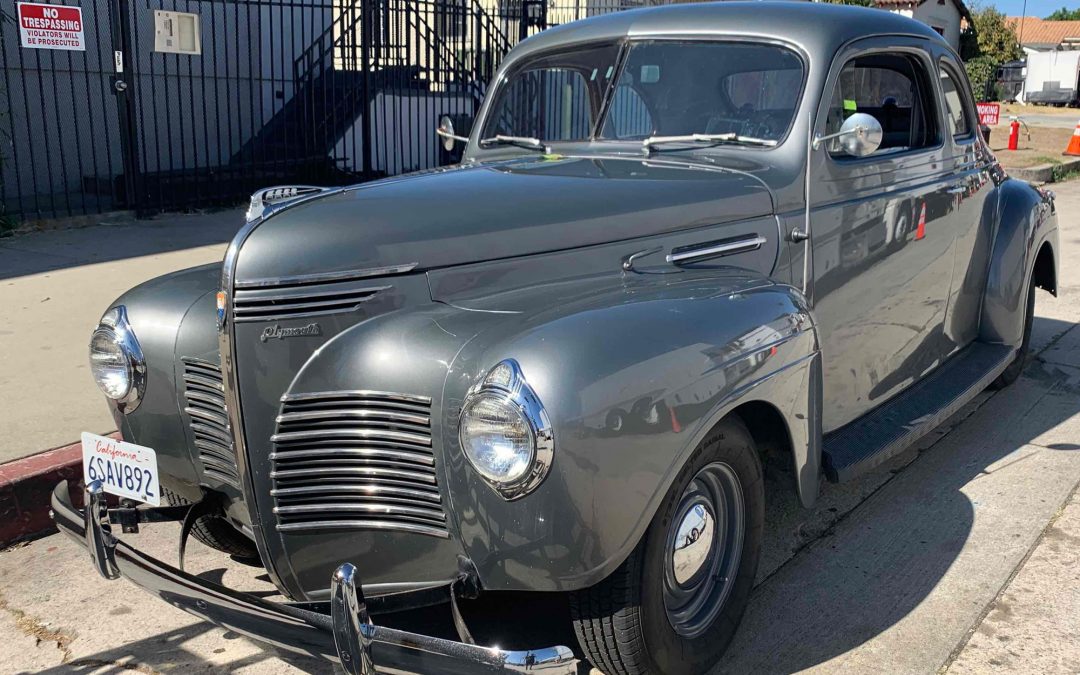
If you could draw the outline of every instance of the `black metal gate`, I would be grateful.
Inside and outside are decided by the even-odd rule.
[[[52,0],[52,4],[82,6],[86,52],[20,48],[17,18],[7,6],[0,9],[0,215],[35,219],[125,209],[143,213],[238,203],[258,187],[281,183],[343,184],[432,167],[450,161],[432,133],[440,116],[448,114],[467,119],[475,114],[501,58],[520,40],[551,25],[664,0],[175,0]],[[189,30],[179,47],[161,42],[182,22]]]

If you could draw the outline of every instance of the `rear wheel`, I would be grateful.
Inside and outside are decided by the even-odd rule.
[[[1036,288],[1034,274],[1029,286],[1025,313],[1023,335],[1021,344],[1013,361],[998,377],[990,386],[996,390],[1004,388],[1017,380],[1022,372],[1030,352],[1030,340],[1032,331]]]
[[[259,555],[255,543],[222,518],[207,514],[196,519],[191,531],[192,536],[200,543],[238,558],[249,559],[258,559]],[[162,488],[162,494],[170,505],[181,505],[190,504],[190,501],[166,488]]]
[[[763,527],[764,497],[761,465],[752,438],[743,424],[735,418],[721,422],[698,447],[665,498],[644,537],[625,563],[603,582],[572,595],[571,610],[578,641],[590,662],[607,675],[636,675],[648,673],[692,675],[709,671],[731,641],[748,601],[758,563]]]

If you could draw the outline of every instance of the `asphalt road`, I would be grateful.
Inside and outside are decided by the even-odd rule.
[[[783,472],[770,472],[767,540],[758,584],[745,619],[718,673],[817,671],[855,673],[903,673],[1080,672],[1080,459],[1080,236],[1080,180],[1057,186],[1063,253],[1058,299],[1039,294],[1033,340],[1037,355],[1019,382],[999,393],[985,393],[914,450],[852,483],[825,486],[816,509],[799,509],[783,485]],[[246,673],[331,672],[324,664],[291,657],[200,621],[138,591],[125,581],[107,582],[97,577],[79,546],[57,535],[0,553],[0,663],[4,672],[86,673],[227,671]],[[237,588],[273,594],[264,574],[193,543],[188,568]],[[138,547],[169,562],[175,560],[176,526],[156,524],[137,536]]]

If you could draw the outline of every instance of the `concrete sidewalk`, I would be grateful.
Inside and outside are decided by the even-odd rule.
[[[4,365],[0,374],[0,464],[77,441],[82,431],[107,432],[116,428],[102,396],[89,375],[86,344],[102,313],[115,298],[136,284],[167,272],[222,259],[226,245],[243,221],[243,211],[234,209],[193,215],[177,215],[76,229],[33,233],[0,240],[0,307],[5,308],[4,324],[0,326],[0,349]]]

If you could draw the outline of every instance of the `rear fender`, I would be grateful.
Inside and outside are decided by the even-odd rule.
[[[979,335],[979,341],[1020,347],[1023,337],[1026,295],[1037,254],[1044,242],[1049,242],[1054,260],[1057,260],[1057,223],[1051,196],[1017,180],[1008,179],[998,187],[999,214],[983,301]]]

